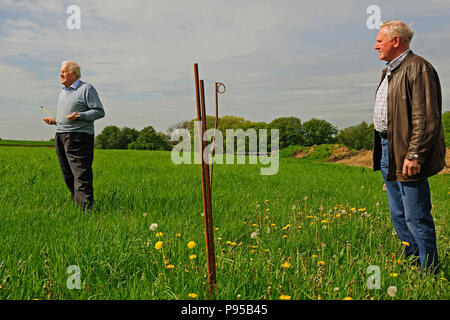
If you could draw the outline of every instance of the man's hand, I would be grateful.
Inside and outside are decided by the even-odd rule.
[[[68,115],[66,118],[69,120],[75,121],[76,120],[80,117],[80,114],[78,112],[74,112],[74,113]]]
[[[45,117],[47,118],[43,118],[43,121],[50,125],[55,125],[56,123],[56,119],[51,117]]]
[[[417,159],[410,160],[406,159],[404,161],[402,172],[404,175],[411,176],[415,175],[420,173],[420,170],[421,166]]]

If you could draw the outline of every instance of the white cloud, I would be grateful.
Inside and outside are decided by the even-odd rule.
[[[339,5],[332,1],[271,1],[265,0],[233,1],[203,0],[169,1],[77,1],[82,15],[81,30],[68,30],[64,22],[68,16],[64,10],[73,2],[56,0],[22,1],[0,0],[5,10],[0,13],[0,71],[8,76],[8,82],[0,91],[1,108],[33,108],[36,101],[53,105],[56,101],[60,61],[68,59],[78,60],[82,67],[83,78],[97,88],[107,110],[106,117],[97,123],[97,131],[107,124],[119,124],[139,128],[150,124],[161,130],[178,121],[195,117],[193,88],[193,62],[200,64],[200,76],[207,82],[207,106],[212,109],[211,89],[214,81],[224,82],[227,86],[227,93],[221,97],[221,114],[236,114],[252,120],[271,120],[280,115],[295,115],[304,120],[316,115],[322,115],[328,120],[342,126],[354,124],[355,119],[346,119],[342,114],[360,115],[361,119],[371,118],[369,111],[373,96],[373,84],[378,82],[382,66],[372,49],[375,32],[366,29],[367,7],[372,1],[349,1]],[[447,1],[435,1],[424,3],[417,1],[377,1],[382,11],[382,19],[399,15],[414,24],[419,16],[422,24],[415,24],[416,36],[414,44],[430,50],[430,59],[439,65],[443,88],[447,91],[449,80],[446,33],[433,23],[433,16],[441,17],[449,6]],[[18,116],[11,113],[11,122],[18,121]],[[424,22],[428,27],[422,32]],[[1,126],[0,136],[5,134]]]

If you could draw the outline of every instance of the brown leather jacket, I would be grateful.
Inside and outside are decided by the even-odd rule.
[[[442,102],[440,82],[437,73],[431,64],[421,57],[410,52],[400,66],[391,73],[388,80],[388,128],[389,168],[387,176],[387,180],[395,180],[403,182],[410,182],[424,179],[437,173],[445,167],[445,155],[446,151],[441,117],[442,111]],[[417,153],[421,168],[419,174],[409,177],[402,174],[403,164],[405,158],[411,159]],[[373,170],[380,170],[381,151],[381,141],[378,133],[374,131]],[[381,82],[386,73],[386,68],[382,75]]]

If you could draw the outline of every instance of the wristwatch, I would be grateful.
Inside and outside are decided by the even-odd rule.
[[[412,158],[411,156],[406,159],[410,160],[418,159],[418,156],[419,158],[418,153],[417,155],[416,153],[412,155]]]

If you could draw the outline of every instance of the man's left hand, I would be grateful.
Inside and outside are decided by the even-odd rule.
[[[411,176],[419,174],[421,166],[417,159],[410,160],[406,159],[404,161],[402,172],[404,175]]]
[[[78,112],[74,112],[74,113],[68,115],[66,118],[69,120],[75,121],[76,120],[80,117],[80,114]]]

